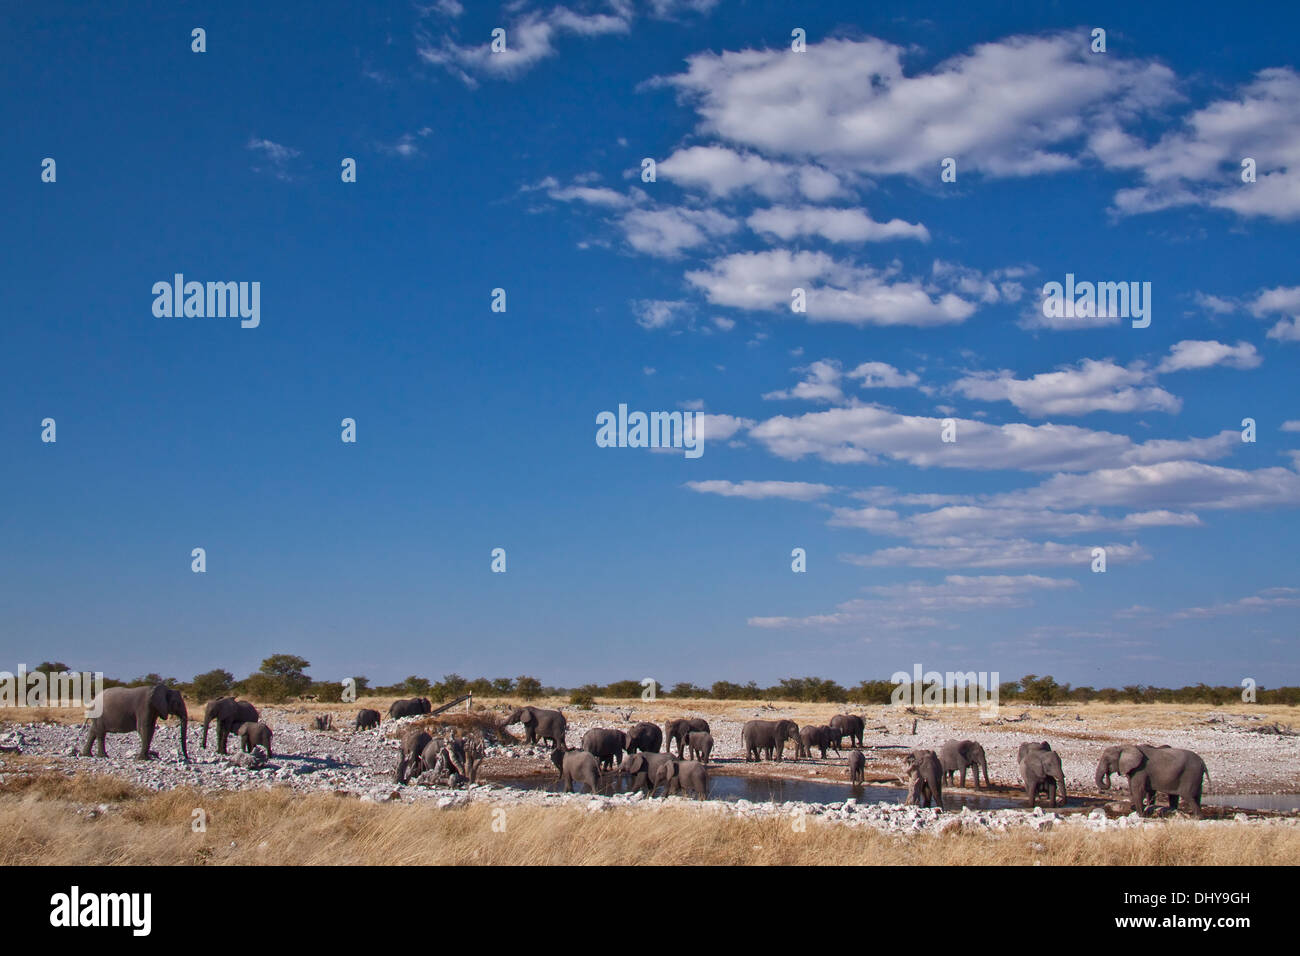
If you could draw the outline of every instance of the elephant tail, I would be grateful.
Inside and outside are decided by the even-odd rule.
[[[1202,772],[1204,776],[1207,787],[1210,783],[1210,776],[1208,766],[1203,763]]]

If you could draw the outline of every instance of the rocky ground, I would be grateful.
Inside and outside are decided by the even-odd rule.
[[[1142,820],[1129,813],[1124,791],[1097,792],[1092,781],[1097,758],[1104,746],[1127,740],[1168,744],[1199,752],[1211,770],[1210,794],[1300,791],[1300,741],[1274,713],[1239,709],[1089,706],[1021,709],[1003,707],[997,716],[937,709],[855,708],[866,716],[867,783],[896,784],[903,754],[915,746],[937,750],[946,738],[977,738],[985,746],[997,795],[1019,797],[1015,750],[1025,740],[1048,740],[1062,755],[1071,802],[1068,810],[963,810],[949,813],[901,806],[902,789],[896,802],[861,804],[851,798],[826,804],[704,801],[697,811],[753,816],[791,815],[900,833],[945,832],[956,827],[1000,831],[1018,827],[1041,829],[1057,826],[1111,828],[1159,826],[1160,820]],[[397,761],[397,737],[420,719],[386,720],[377,731],[319,731],[309,727],[312,716],[328,712],[344,724],[357,706],[292,705],[262,707],[263,719],[274,729],[273,757],[261,766],[239,754],[223,755],[200,747],[201,725],[191,721],[188,743],[190,762],[180,762],[176,721],[161,724],[153,745],[160,759],[143,762],[132,759],[139,739],[132,735],[111,735],[108,759],[75,756],[83,730],[79,724],[38,719],[0,724],[0,775],[41,771],[110,773],[155,791],[187,786],[207,791],[277,786],[352,795],[368,801],[428,801],[442,807],[479,800],[534,805],[577,804],[597,812],[618,807],[677,805],[681,799],[646,801],[640,794],[574,795],[501,787],[493,779],[556,776],[546,747],[525,745],[510,735],[490,734],[479,786],[457,791],[427,786],[394,786],[392,773]],[[585,730],[598,726],[623,728],[642,718],[661,723],[666,716],[702,716],[709,720],[715,740],[715,774],[761,774],[832,781],[848,779],[842,758],[745,764],[740,739],[745,719],[790,716],[801,722],[823,722],[839,709],[831,705],[708,704],[696,710],[669,701],[598,705],[591,711],[569,710],[568,744],[576,746]],[[1216,820],[1248,825],[1300,825],[1300,814],[1243,813],[1215,808]],[[455,719],[492,726],[494,709]],[[7,760],[5,754],[22,754],[21,761]]]

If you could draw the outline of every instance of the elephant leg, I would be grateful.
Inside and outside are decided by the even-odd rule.
[[[1171,792],[1168,797],[1171,814],[1176,812],[1178,808],[1180,799],[1180,794]]]
[[[151,743],[155,728],[152,721],[147,721],[145,725],[139,729],[139,733],[141,740],[141,750],[137,755],[136,759],[141,760],[145,760],[149,759],[149,752]]]

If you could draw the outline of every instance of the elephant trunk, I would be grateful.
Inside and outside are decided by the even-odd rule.
[[[1095,776],[1095,782],[1098,788],[1104,790],[1110,789],[1110,772],[1104,763],[1099,763]]]
[[[1063,773],[1056,775],[1057,787],[1057,792],[1056,797],[1057,801],[1054,805],[1065,806],[1067,798],[1066,793],[1065,779]]]
[[[180,748],[183,759],[188,762],[187,740],[188,724],[188,714],[186,708],[182,700],[179,710],[177,712],[180,722]]]

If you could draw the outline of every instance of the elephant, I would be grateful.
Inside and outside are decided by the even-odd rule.
[[[565,737],[567,720],[561,711],[543,709],[530,705],[515,708],[503,722],[502,727],[521,722],[525,728],[525,743],[534,744],[540,739],[549,742],[552,747],[562,749],[567,747]]]
[[[1042,742],[1024,742],[1019,745],[1017,756],[1017,762],[1023,759],[1025,754],[1031,750],[1050,751],[1051,749],[1049,742],[1044,741]]]
[[[135,759],[146,760],[151,756],[150,747],[155,731],[157,721],[174,715],[180,718],[180,749],[183,760],[188,761],[187,742],[188,713],[184,700],[179,692],[161,683],[153,686],[108,688],[101,693],[91,706],[100,715],[87,720],[87,736],[81,752],[81,756],[91,756],[93,743],[98,742],[98,757],[107,757],[105,739],[108,733],[138,732],[142,744]]]
[[[639,750],[649,753],[657,753],[662,745],[663,739],[663,732],[659,726],[651,722],[645,721],[636,724],[628,733],[627,751],[632,754]]]
[[[273,734],[271,729],[265,722],[247,722],[241,725],[237,733],[241,743],[241,750],[250,754],[255,746],[262,746],[265,750],[268,758],[272,756],[271,742]]]
[[[844,737],[849,737],[851,746],[859,747],[863,746],[863,735],[865,727],[865,721],[861,716],[846,714],[841,714],[832,717],[828,725],[835,736],[835,749],[838,751]]]
[[[714,744],[714,740],[710,732],[694,731],[688,735],[687,741],[691,755],[691,760],[700,762],[707,765],[709,761]]]
[[[947,785],[951,786],[958,771],[960,772],[960,787],[965,787],[968,767],[973,773],[975,789],[980,789],[980,778],[982,772],[985,786],[990,786],[986,756],[983,746],[974,740],[948,740],[942,745],[939,755]]]
[[[1048,798],[1050,806],[1058,806],[1057,799],[1059,793],[1060,805],[1064,806],[1066,802],[1065,780],[1060,757],[1056,751],[1038,749],[1022,745],[1019,755],[1018,765],[1025,788],[1030,807],[1035,806],[1037,794],[1041,790]]]
[[[579,748],[595,755],[599,759],[601,770],[612,770],[615,764],[621,761],[628,742],[626,733],[618,730],[601,728],[595,728],[586,732],[581,739]]]
[[[389,716],[393,718],[399,718],[431,713],[431,704],[426,698],[396,699],[389,707]]]
[[[1131,802],[1134,810],[1145,816],[1154,807],[1155,793],[1167,793],[1171,811],[1177,811],[1181,799],[1193,817],[1201,817],[1203,782],[1209,782],[1208,768],[1201,757],[1192,751],[1164,746],[1126,744],[1106,748],[1097,766],[1095,780],[1099,789],[1110,789],[1110,775],[1118,773],[1128,776]]]
[[[692,732],[699,732],[710,733],[711,729],[707,721],[702,718],[678,718],[665,721],[664,729],[664,744],[666,752],[671,752],[671,745],[675,740],[678,750],[678,759],[684,759],[684,747],[688,734]]]
[[[358,710],[355,720],[354,729],[358,731],[380,726],[382,719],[381,715],[377,710],[366,708]]]
[[[596,793],[599,788],[601,773],[597,756],[583,749],[571,750],[556,748],[551,755],[552,761],[560,773],[561,792],[571,792],[574,782],[579,782],[587,785],[591,793]]]
[[[662,784],[665,788],[664,797],[674,795],[686,789],[694,793],[697,799],[703,800],[707,797],[708,783],[707,769],[704,764],[693,761],[668,760],[659,764],[652,774],[652,782],[656,787]]]
[[[805,725],[799,732],[799,744],[797,756],[812,759],[811,748],[816,747],[820,749],[821,759],[826,759],[828,747],[834,749],[839,753],[838,739],[830,727],[826,725]]]
[[[847,765],[849,770],[850,782],[858,786],[864,782],[865,774],[865,756],[862,751],[854,749],[850,753],[847,758]]]
[[[248,722],[257,722],[260,718],[257,708],[247,701],[241,701],[229,696],[224,696],[209,702],[205,708],[201,746],[206,750],[208,738],[209,725],[213,720],[217,720],[217,752],[226,755],[227,736],[236,732],[241,725]]]
[[[647,797],[652,796],[657,787],[652,781],[653,775],[660,765],[675,760],[670,753],[642,752],[634,754],[630,753],[624,757],[620,765],[620,773],[632,777],[630,791],[642,790]]]
[[[399,784],[403,784],[412,776],[412,772],[419,761],[420,756],[433,740],[432,736],[428,732],[421,730],[407,733],[401,740],[401,753],[398,765],[395,772],[395,781]]]
[[[800,745],[799,726],[793,720],[749,720],[742,727],[742,741],[746,751],[746,761],[774,760],[774,755],[777,763],[783,761],[784,747],[785,740],[794,740],[797,749]]]
[[[907,771],[909,791],[904,804],[925,807],[933,806],[943,810],[942,786],[943,770],[938,757],[933,750],[914,749],[904,759],[904,764]]]

